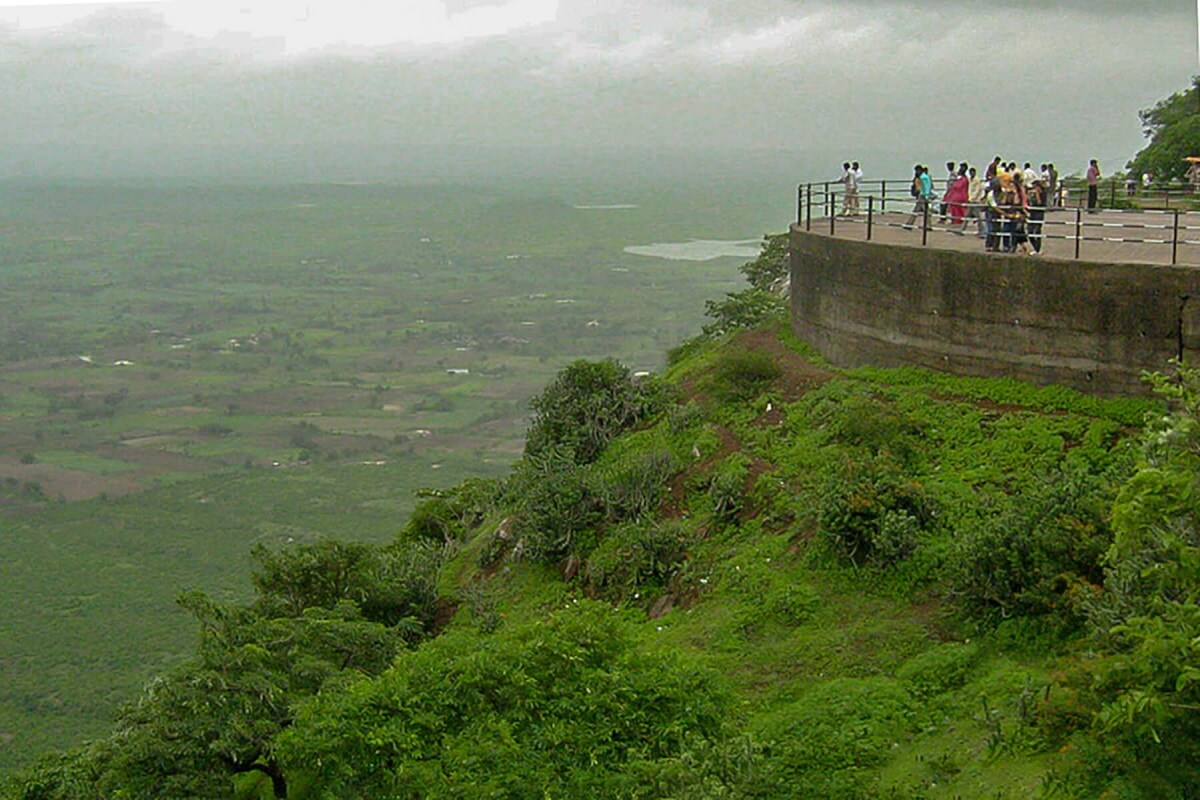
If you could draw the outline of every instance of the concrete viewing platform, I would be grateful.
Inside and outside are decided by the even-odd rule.
[[[1200,355],[1200,244],[1183,238],[1197,235],[1184,222],[1187,212],[1077,212],[1074,208],[1050,212],[1044,256],[988,253],[972,228],[965,236],[946,230],[932,215],[930,230],[904,228],[911,202],[903,213],[850,217],[806,216],[790,228],[792,330],[837,366],[918,366],[961,375],[1015,378],[1103,395],[1146,394],[1142,371],[1169,369],[1173,359],[1195,364]]]
[[[1047,210],[1043,231],[1042,253],[1033,257],[1016,254],[997,254],[997,257],[1034,260],[1047,259],[1114,263],[1200,266],[1200,212],[1134,210],[1099,210],[1093,213],[1073,208]],[[903,226],[910,216],[911,203],[902,204],[890,198],[886,214],[874,209],[868,214],[867,199],[862,197],[860,214],[852,216],[818,216],[821,210],[813,208],[813,216],[793,225],[813,234],[893,246],[919,247],[985,253],[984,238],[976,238],[976,220],[969,220],[964,234],[953,229],[950,222],[939,222],[936,202],[929,218],[929,231],[923,232],[920,216],[909,229]]]

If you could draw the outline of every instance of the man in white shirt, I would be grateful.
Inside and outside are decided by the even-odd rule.
[[[1033,169],[1030,162],[1026,162],[1023,167],[1023,185],[1026,187],[1031,187],[1034,181],[1038,180],[1040,176]]]
[[[968,202],[965,216],[963,222],[962,232],[965,232],[968,222],[973,218],[976,222],[976,235],[980,238],[986,238],[985,207],[985,184],[979,179],[976,168],[971,167],[968,173],[969,177],[968,190]]]
[[[856,173],[852,168],[850,162],[844,162],[843,167],[844,173],[840,181],[845,185],[841,215],[846,216],[851,216],[857,214],[858,200],[858,182]]]
[[[859,163],[856,160],[852,165],[852,170],[854,173],[856,181],[856,191],[854,199],[855,203],[854,208],[854,213],[857,214],[860,212],[860,193],[863,182],[863,171]]]

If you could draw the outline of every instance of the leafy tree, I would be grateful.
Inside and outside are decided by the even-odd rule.
[[[400,650],[421,637],[432,619],[440,551],[420,543],[379,548],[329,539],[280,551],[257,548],[253,555],[260,565],[252,578],[260,594],[251,606],[222,606],[200,593],[183,594],[178,602],[200,623],[200,636],[196,656],[150,683],[139,699],[121,712],[111,737],[77,752],[42,762],[18,779],[11,796],[24,800],[188,798],[227,798],[237,775],[254,772],[268,776],[276,797],[288,797],[289,780],[274,752],[274,739],[292,724],[294,705],[342,678],[381,674]],[[83,785],[94,787],[94,795],[76,789]]]
[[[224,798],[231,792],[233,775],[257,771],[270,777],[276,798],[287,797],[287,779],[274,753],[273,738],[292,723],[292,705],[317,691],[330,679],[342,673],[379,674],[406,642],[402,630],[363,620],[350,602],[329,611],[311,608],[298,618],[267,619],[247,609],[219,606],[200,594],[182,596],[181,602],[202,624],[197,657],[150,683],[140,699],[121,713],[111,739],[111,750],[98,784],[114,796],[149,799],[167,797]]]
[[[1200,78],[1196,78],[1192,86],[1161,101],[1153,107],[1139,112],[1144,134],[1151,141],[1127,165],[1133,174],[1151,173],[1157,180],[1183,180],[1189,165],[1183,160],[1189,156],[1200,156]]]
[[[252,549],[252,558],[259,563],[251,578],[259,593],[256,608],[265,615],[294,617],[314,608],[332,610],[345,601],[352,602],[366,619],[390,626],[410,618],[426,625],[432,621],[436,606],[436,578],[441,551],[425,542],[401,543],[383,549],[367,544],[325,538],[314,542],[275,551],[260,545]]]
[[[630,626],[610,606],[583,600],[540,621],[482,637],[467,631],[450,632],[399,658],[394,667],[377,678],[356,682],[341,693],[323,693],[300,707],[295,725],[279,739],[279,754],[290,770],[308,773],[315,798],[589,797],[602,798],[698,796],[694,789],[707,779],[705,768],[690,761],[692,754],[724,739],[729,697],[714,677],[677,653],[650,650],[635,643]]]
[[[741,270],[750,285],[746,290],[727,294],[723,300],[705,302],[705,314],[714,320],[702,328],[704,336],[718,337],[734,330],[758,327],[782,314],[785,310],[786,289],[790,275],[789,246],[789,235],[785,233],[765,237],[758,257],[742,266]]]
[[[95,747],[78,749],[62,753],[54,753],[44,757],[21,774],[0,781],[0,797],[16,800],[103,800],[104,796],[98,786],[100,776],[99,761]]]
[[[400,536],[403,541],[423,541],[441,544],[460,540],[468,530],[477,526],[494,506],[498,490],[497,481],[477,478],[466,480],[458,486],[448,489],[425,489],[418,492],[418,497],[423,498],[413,511]]]
[[[1094,668],[1100,708],[1097,733],[1109,743],[1106,756],[1091,769],[1085,769],[1098,793],[1116,779],[1136,788],[1121,796],[1181,798],[1200,795],[1200,626],[1200,370],[1181,368],[1177,377],[1151,376],[1157,390],[1169,399],[1172,409],[1146,427],[1141,467],[1119,493],[1113,508],[1114,541],[1106,556],[1105,592],[1094,615],[1112,652]]]

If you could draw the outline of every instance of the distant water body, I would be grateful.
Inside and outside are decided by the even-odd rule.
[[[737,240],[716,240],[692,239],[686,242],[674,243],[657,243],[649,245],[626,246],[623,251],[635,255],[673,260],[706,261],[724,257],[753,258],[758,255],[761,243],[759,239]]]
[[[616,204],[577,204],[572,207],[578,210],[616,210],[637,209],[641,207],[635,204],[621,203]]]

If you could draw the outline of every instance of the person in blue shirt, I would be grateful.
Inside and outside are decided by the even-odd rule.
[[[904,227],[911,229],[918,215],[924,220],[925,215],[929,208],[933,197],[933,184],[928,172],[928,167],[919,164],[914,166],[914,175],[911,193],[916,198],[914,207]]]

